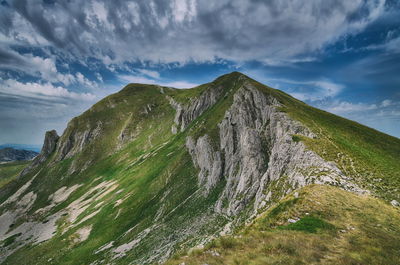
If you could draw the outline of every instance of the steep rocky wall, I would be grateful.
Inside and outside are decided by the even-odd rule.
[[[257,209],[266,206],[270,200],[280,198],[294,189],[313,183],[323,183],[339,186],[345,189],[360,192],[364,192],[339,170],[335,164],[325,161],[315,153],[307,149],[303,143],[293,139],[293,135],[302,135],[308,137],[316,137],[313,133],[298,122],[291,119],[285,113],[278,110],[280,103],[271,96],[267,96],[252,86],[249,81],[235,93],[232,106],[225,114],[224,118],[219,124],[219,139],[220,145],[217,151],[213,148],[207,135],[195,139],[188,137],[186,143],[187,148],[195,164],[200,170],[198,178],[200,186],[205,189],[205,195],[224,177],[226,181],[226,186],[216,205],[216,211],[230,215],[236,215],[247,206],[251,206]]]
[[[57,143],[59,139],[60,138],[55,130],[51,130],[53,131],[48,131],[46,132],[43,146],[39,155],[35,157],[35,158],[30,165],[21,172],[21,175],[25,175],[33,169],[37,167],[47,160],[48,157],[52,154],[56,147]]]
[[[168,96],[168,99],[172,107],[176,110],[176,114],[174,120],[176,127],[173,127],[172,130],[173,133],[177,133],[179,131],[183,131],[189,124],[192,121],[198,117],[206,110],[210,107],[214,105],[223,94],[223,87],[211,85],[208,89],[203,92],[198,98],[191,99],[189,103],[184,105],[176,101],[171,97]]]
[[[84,131],[80,130],[78,131],[74,129],[73,120],[68,126],[65,133],[61,137],[59,142],[57,145],[55,162],[60,161],[66,158],[72,157],[74,155],[83,150],[84,147],[93,140],[100,135],[102,127],[102,122],[98,120],[96,127],[92,127],[88,126]]]

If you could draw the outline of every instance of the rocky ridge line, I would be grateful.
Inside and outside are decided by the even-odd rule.
[[[46,161],[54,151],[56,149],[57,143],[59,139],[60,138],[55,130],[51,130],[46,132],[43,146],[38,156],[36,156],[32,163],[21,172],[21,175],[25,175],[35,168],[37,167]]]
[[[198,177],[199,186],[203,188],[206,194],[224,177],[226,181],[226,185],[216,205],[215,210],[230,216],[236,216],[253,201],[253,209],[256,210],[265,206],[274,198],[281,198],[293,190],[313,183],[328,184],[338,186],[344,189],[360,193],[367,192],[352,182],[334,163],[325,161],[315,153],[307,149],[303,142],[293,140],[293,135],[300,135],[311,138],[316,137],[311,131],[298,122],[293,120],[286,114],[278,110],[281,105],[274,97],[265,95],[257,89],[250,82],[246,82],[234,95],[233,104],[225,114],[224,118],[219,124],[219,146],[217,150],[212,144],[208,135],[201,136],[197,140],[188,135],[186,145],[194,163],[200,170]]]

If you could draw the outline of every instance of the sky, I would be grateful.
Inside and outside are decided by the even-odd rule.
[[[188,88],[211,81],[220,75],[238,70],[267,85],[282,90],[311,105],[353,120],[394,136],[400,137],[400,0],[272,0],[268,1],[256,0],[177,0],[115,1],[97,0],[0,0],[0,144],[9,143],[42,145],[45,131],[55,129],[61,134],[71,118],[78,115],[102,98],[121,89],[129,82],[157,84],[181,88]]]

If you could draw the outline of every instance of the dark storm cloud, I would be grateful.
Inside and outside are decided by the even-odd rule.
[[[106,63],[136,60],[163,62],[211,61],[217,58],[232,60],[286,60],[301,57],[308,53],[314,52],[343,35],[357,32],[384,12],[384,0],[365,1],[361,0],[336,0],[328,1],[318,0],[308,1],[306,5],[302,0],[278,1],[246,1],[234,0],[206,1],[186,0],[164,1],[159,0],[153,1],[55,1],[50,4],[37,0],[14,0],[9,3],[13,12],[7,12],[1,22],[20,26],[14,30],[9,27],[2,27],[2,33],[12,39],[23,31],[34,31],[50,44],[78,57],[95,57]]]
[[[16,52],[9,49],[6,49],[0,46],[0,66],[8,66],[21,65],[21,64],[25,65],[26,63],[26,62],[23,57]]]

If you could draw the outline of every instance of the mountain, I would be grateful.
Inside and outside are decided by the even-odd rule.
[[[38,153],[33,151],[25,150],[20,150],[12,148],[7,147],[7,148],[0,149],[0,162],[18,161],[25,160],[30,160],[34,158],[34,157],[38,155]]]
[[[41,145],[37,145],[23,144],[1,144],[0,147],[0,149],[7,148],[12,148],[20,150],[24,150],[33,151],[39,153],[41,149]]]
[[[5,264],[146,264],[165,262],[172,264],[212,263],[227,264],[302,264],[312,263],[331,264],[396,264],[399,253],[398,207],[400,180],[400,140],[359,124],[309,106],[280,91],[266,86],[238,72],[233,72],[201,86],[183,90],[154,85],[130,84],[117,93],[103,99],[81,115],[71,120],[61,137],[54,131],[47,132],[41,152],[19,175],[0,188],[0,263]]]

